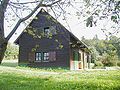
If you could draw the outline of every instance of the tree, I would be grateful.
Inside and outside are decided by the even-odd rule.
[[[115,47],[117,51],[116,51],[119,58],[120,58],[120,49],[119,51],[120,47],[120,38],[119,38],[115,36],[111,36],[109,42],[110,43]]]
[[[95,62],[95,67],[100,66],[100,67],[103,66],[101,67],[106,66],[116,66],[118,61],[120,57],[119,52],[120,54],[119,48],[120,48],[119,44],[120,42],[119,38],[115,36],[111,36],[110,38],[105,40],[101,40],[97,37],[96,36],[92,39],[85,39],[85,38],[81,40],[84,42],[89,44],[86,45],[88,45],[91,51],[92,58],[93,59],[91,60]]]
[[[8,4],[9,6],[9,1],[11,0],[0,0],[0,64],[4,56],[4,54],[6,50],[8,42],[11,37],[15,32],[21,23],[25,21],[31,17],[37,10],[38,9],[40,8],[38,7],[47,6],[51,6],[57,3],[58,2],[62,1],[61,0],[53,1],[52,0],[50,4],[46,4],[42,3],[45,1],[43,0],[39,1],[38,5],[25,17],[24,18],[20,18],[17,23],[13,29],[9,34],[7,37],[5,37],[4,32],[4,24],[5,12],[7,8]],[[34,2],[25,2],[27,3],[22,3],[21,4],[32,3]],[[16,3],[19,5],[21,5],[19,4],[21,3]]]
[[[71,8],[71,7],[77,10],[76,13],[79,18],[80,18],[80,16],[85,17],[87,18],[83,21],[86,21],[86,26],[88,26],[93,27],[91,26],[96,25],[97,19],[96,21],[96,16],[100,18],[101,19],[102,17],[102,19],[107,17],[110,16],[112,21],[118,24],[119,24],[119,13],[120,9],[119,4],[120,6],[120,1],[114,0],[84,0],[80,1],[76,0],[31,0],[28,2],[24,2],[21,0],[15,0],[18,2],[15,2],[11,0],[0,0],[0,64],[4,56],[4,53],[6,49],[8,42],[11,37],[15,32],[21,23],[24,22],[32,16],[39,8],[40,7],[48,7],[52,10],[56,17],[57,19],[62,13],[65,21],[66,19],[66,14],[70,14],[71,15],[70,13],[66,13],[66,8]],[[12,30],[11,31],[7,37],[5,37],[4,32],[4,20],[8,5],[9,7],[14,7],[14,9],[12,8],[12,9],[15,14],[19,19]],[[18,14],[17,16],[17,12],[20,8],[22,10],[20,11],[28,10],[31,12],[26,16],[21,18]],[[36,5],[35,9],[28,6],[25,5],[29,4],[33,4],[34,2]],[[82,7],[76,8],[76,5],[77,3],[81,4],[81,3],[85,5]],[[11,12],[10,10],[10,12],[9,15]]]
[[[4,55],[7,45],[8,41],[6,41],[4,34],[4,19],[5,13],[9,0],[2,0],[4,1],[0,1],[0,64],[2,60],[3,59]]]

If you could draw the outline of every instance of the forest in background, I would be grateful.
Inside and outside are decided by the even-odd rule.
[[[89,46],[89,48],[91,52],[91,56],[92,60],[91,58],[92,61],[90,62],[94,63],[95,63],[94,69],[95,68],[100,68],[108,66],[108,67],[111,66],[120,66],[120,49],[119,51],[120,47],[120,38],[119,38],[115,36],[110,36],[109,40],[107,37],[105,40],[103,40],[99,39],[97,35],[92,38],[94,39],[86,39],[83,37],[82,36],[82,41]]]

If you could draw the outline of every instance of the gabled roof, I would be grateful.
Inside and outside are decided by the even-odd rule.
[[[79,41],[76,43],[80,44],[80,43],[84,45],[83,48],[88,48],[86,49],[90,48],[82,41],[77,38],[73,33],[69,32],[70,33],[70,37],[71,36],[77,41]]]
[[[28,25],[29,26],[34,20],[37,15],[42,12],[43,13],[44,13],[51,16],[53,19],[57,21],[60,25],[66,29],[66,30],[70,35],[72,37],[77,41],[85,46],[84,47],[84,48],[88,48],[88,46],[83,42],[77,38],[74,34],[69,31],[60,23],[47,12],[42,8],[40,11],[39,13],[38,11],[38,13]],[[25,32],[23,31],[19,36],[14,42],[14,43],[19,44],[19,40],[20,36]],[[27,26],[26,27],[27,29]]]

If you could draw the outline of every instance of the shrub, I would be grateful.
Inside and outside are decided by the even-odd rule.
[[[95,61],[94,67],[92,68],[97,69],[95,68],[99,69],[97,68],[103,68],[104,65],[103,65],[101,61]]]
[[[106,66],[110,66],[108,67],[112,66],[116,66],[116,61],[104,60],[106,61],[102,61],[103,65]]]
[[[108,67],[112,66],[116,66],[118,59],[119,58],[115,55],[113,56],[108,54],[104,54],[101,59],[101,63],[102,62],[104,66],[110,66]]]
[[[109,61],[109,62],[104,65],[106,66],[116,66],[116,62],[114,61]]]
[[[96,61],[95,64],[95,66],[103,66],[102,62],[100,61]]]
[[[117,66],[119,66],[120,68],[120,60],[118,63],[117,61]]]

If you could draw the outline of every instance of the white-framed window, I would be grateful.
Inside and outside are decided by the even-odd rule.
[[[44,36],[48,36],[50,33],[50,28],[49,27],[45,27],[44,30]]]
[[[38,61],[42,61],[42,53],[41,52],[37,52],[35,55],[35,60]]]
[[[41,62],[48,62],[49,60],[49,53],[47,52],[36,52],[35,56],[35,60]]]
[[[35,57],[35,61],[38,62],[51,62],[56,61],[56,52],[55,51],[51,51],[49,52],[36,52]]]
[[[49,60],[49,53],[47,52],[43,52],[43,62],[48,62]]]
[[[50,27],[45,27],[44,30],[44,36],[55,35],[57,34],[56,27],[57,26],[48,26]]]

